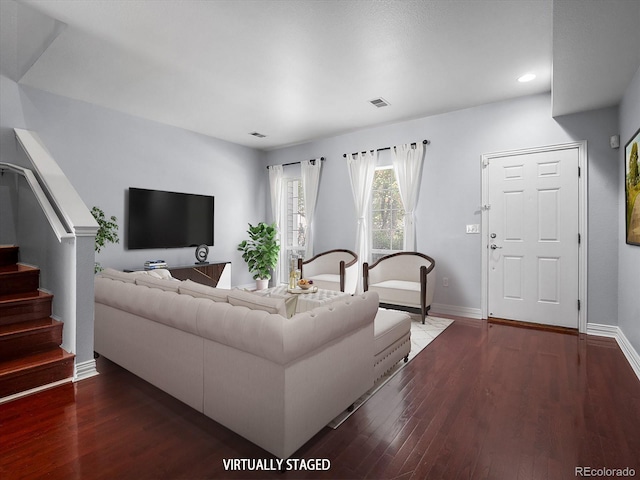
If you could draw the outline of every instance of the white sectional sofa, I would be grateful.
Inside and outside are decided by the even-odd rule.
[[[374,292],[339,300],[332,304],[286,318],[284,300],[261,298],[244,291],[215,289],[187,281],[155,278],[147,275],[107,271],[95,278],[95,351],[146,380],[280,458],[287,458],[370,388],[374,381],[374,321],[378,308],[378,295]]]

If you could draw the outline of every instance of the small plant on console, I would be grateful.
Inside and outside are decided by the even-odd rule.
[[[267,280],[271,278],[271,271],[277,265],[280,248],[277,237],[277,229],[276,224],[268,224],[261,222],[255,226],[249,225],[247,232],[249,235],[249,240],[243,240],[238,246],[238,250],[242,252],[242,257],[246,263],[255,280]]]
[[[109,243],[119,243],[117,218],[114,215],[107,219],[102,209],[95,206],[91,210],[92,214],[99,226],[95,239],[95,252],[99,253],[104,246]],[[103,270],[99,262],[96,261],[94,271],[96,273]]]

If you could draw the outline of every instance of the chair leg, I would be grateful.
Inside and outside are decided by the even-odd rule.
[[[425,319],[427,308],[426,302],[427,282],[427,269],[424,265],[420,267],[420,282],[421,286],[420,301],[422,324],[425,324]]]
[[[425,307],[427,308],[422,309],[422,324],[426,324],[425,323],[426,316],[428,316],[428,312],[429,312],[431,307],[429,306]]]
[[[404,358],[404,363],[407,363],[408,361],[408,356],[407,354]]]

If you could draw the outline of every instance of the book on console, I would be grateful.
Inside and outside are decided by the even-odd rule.
[[[165,268],[169,265],[163,260],[155,260],[151,261],[146,261],[144,265],[146,270],[147,269]]]

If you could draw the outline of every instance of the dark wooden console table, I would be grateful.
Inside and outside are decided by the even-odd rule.
[[[230,288],[230,276],[231,262],[213,262],[208,264],[202,265],[197,264],[184,266],[167,267],[173,277],[182,280],[189,280],[214,287],[226,288]]]
[[[168,266],[163,268],[169,270],[174,278],[181,280],[189,280],[206,285],[214,287],[231,289],[231,262],[220,261],[214,262],[202,265],[196,264],[180,266]],[[132,272],[136,270],[127,270],[124,272]]]

